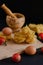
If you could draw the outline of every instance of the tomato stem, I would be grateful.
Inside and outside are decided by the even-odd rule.
[[[4,44],[6,47],[7,45],[6,40]]]

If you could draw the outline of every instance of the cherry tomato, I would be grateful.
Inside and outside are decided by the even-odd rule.
[[[13,53],[12,60],[12,61],[16,62],[20,62],[21,60],[21,55],[18,53],[14,54]]]
[[[41,47],[41,53],[43,53],[43,47]]]
[[[0,45],[3,45],[1,44],[5,43],[5,38],[4,37],[0,37]]]
[[[43,40],[43,33],[39,33],[38,35],[41,40]]]

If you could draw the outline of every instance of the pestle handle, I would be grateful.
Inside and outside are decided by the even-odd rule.
[[[7,14],[15,18],[16,20],[17,18],[8,7],[4,4],[0,7],[7,13],[5,14]]]

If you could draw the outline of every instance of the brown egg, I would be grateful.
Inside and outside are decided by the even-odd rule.
[[[2,32],[6,35],[10,35],[12,33],[12,29],[8,27],[6,27],[2,29]]]
[[[36,53],[36,48],[33,46],[29,46],[24,50],[26,54],[31,55],[37,54]]]

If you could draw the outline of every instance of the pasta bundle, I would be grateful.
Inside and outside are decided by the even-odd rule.
[[[35,34],[35,32],[31,30],[30,29],[27,25],[26,26],[22,28],[19,32],[14,33],[14,41],[17,43],[24,43],[22,42],[30,43],[34,42],[36,37]]]
[[[36,32],[37,33],[43,33],[43,24],[29,24],[30,29]]]

